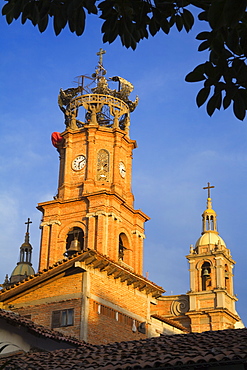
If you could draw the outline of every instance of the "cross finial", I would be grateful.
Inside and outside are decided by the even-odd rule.
[[[33,222],[29,220],[31,219],[29,217],[27,222],[24,223],[27,224],[27,229],[26,233],[29,233],[29,225]]]
[[[208,186],[207,187],[203,187],[203,189],[208,189],[208,198],[210,198],[210,189],[216,187],[214,186],[210,186],[210,184],[208,181]]]
[[[99,63],[102,67],[103,63],[103,55],[107,52],[101,48],[100,49],[98,53],[97,51],[97,56],[99,56]]]

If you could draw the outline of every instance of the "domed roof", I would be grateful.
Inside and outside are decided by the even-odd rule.
[[[31,249],[32,251],[32,247],[30,243],[28,242],[30,241],[25,240],[25,242],[21,245],[20,249]]]
[[[11,279],[14,276],[27,276],[35,274],[35,272],[33,268],[30,263],[20,262],[22,263],[18,263],[16,267],[14,269],[11,275]]]
[[[205,214],[211,214],[216,215],[216,213],[212,208],[208,208],[202,213]]]
[[[208,231],[210,232],[205,232],[197,241],[195,247],[196,249],[198,246],[213,245],[220,245],[226,247],[226,245],[224,241],[218,234],[218,233],[211,231],[212,232]]]

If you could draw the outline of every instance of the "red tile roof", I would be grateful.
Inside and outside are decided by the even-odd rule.
[[[230,329],[221,331],[213,331],[201,333],[181,334],[169,336],[164,335],[160,337],[152,338],[144,340],[124,342],[98,346],[94,346],[86,345],[82,348],[63,350],[22,355],[11,360],[5,370],[10,370],[41,369],[46,370],[64,369],[89,370],[98,369],[103,370],[144,369],[180,369],[194,367],[201,368],[219,365],[229,365],[241,363],[247,364],[247,329]]]
[[[52,330],[41,325],[39,325],[35,323],[31,320],[14,312],[1,309],[0,310],[0,319],[4,319],[5,321],[6,322],[14,326],[20,326],[24,327],[29,330],[28,331],[34,335],[39,336],[40,336],[54,340],[58,342],[65,342],[76,347],[85,345],[85,342],[80,341],[77,339],[70,336],[65,335],[57,331]]]

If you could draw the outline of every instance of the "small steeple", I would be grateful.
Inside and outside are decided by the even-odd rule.
[[[27,231],[26,231],[24,243],[21,245],[20,250],[20,256],[19,261],[16,266],[11,275],[10,280],[10,284],[12,284],[22,280],[28,276],[32,275],[35,273],[31,263],[32,249],[32,247],[29,241],[29,226],[32,222],[28,217],[28,221],[24,223],[27,225]]]
[[[32,247],[29,241],[29,225],[33,222],[29,220],[31,219],[29,217],[27,222],[24,223],[27,225],[27,230],[25,236],[25,240],[23,244],[21,245],[20,250],[20,259],[19,263],[23,263],[21,262],[27,263],[31,265],[31,264]]]
[[[210,189],[214,188],[214,186],[210,186],[210,184],[208,181],[208,186],[202,188],[208,190],[207,205],[207,207],[205,211],[203,212],[202,217],[202,222],[203,220],[202,227],[202,234],[203,234],[207,232],[214,232],[218,235],[216,217],[217,217],[216,213],[212,208],[212,200],[210,194]]]

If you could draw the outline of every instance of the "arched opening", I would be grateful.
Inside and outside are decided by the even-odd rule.
[[[214,218],[212,215],[210,218],[210,230],[214,230],[215,229],[214,226]]]
[[[21,249],[20,254],[20,262],[24,262],[24,253],[23,249]]]
[[[31,248],[21,248],[20,255],[20,262],[31,263]]]
[[[228,290],[229,290],[230,285],[230,281],[229,277],[230,279],[229,273],[229,269],[227,264],[226,263],[224,268],[225,280],[225,289]]]
[[[74,227],[68,232],[66,240],[66,251],[64,254],[65,256],[69,256],[74,254],[74,253],[82,251],[84,247],[84,233],[82,229],[78,227]]]
[[[210,263],[208,262],[204,262],[201,269],[201,276],[202,286],[202,290],[211,290],[212,288],[211,274],[211,270]]]
[[[128,263],[127,253],[128,249],[128,241],[127,237],[124,233],[120,233],[119,237],[118,252],[118,257],[119,261],[124,261],[122,262]]]

